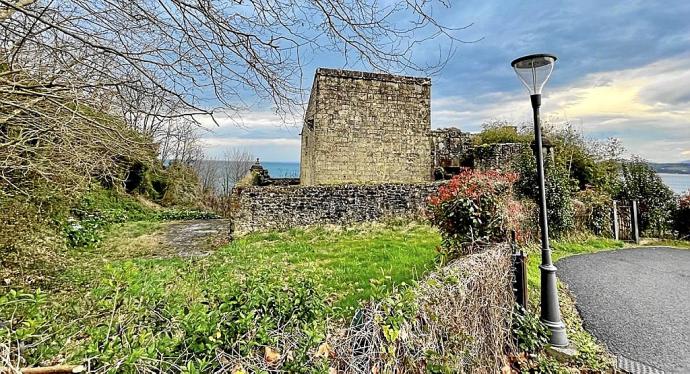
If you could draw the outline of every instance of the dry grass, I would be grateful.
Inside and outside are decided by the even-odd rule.
[[[339,372],[358,373],[390,372],[395,373],[426,372],[432,368],[453,372],[494,373],[500,371],[507,345],[511,344],[510,333],[510,317],[514,298],[510,290],[510,263],[507,247],[502,246],[483,252],[461,258],[431,274],[413,290],[415,313],[399,321],[396,314],[405,308],[396,308],[396,301],[385,300],[368,304],[350,327],[340,332],[330,344],[334,348],[333,361]]]
[[[397,290],[384,297],[372,299],[359,310],[348,327],[339,327],[338,321],[332,321],[326,341],[309,349],[308,356],[312,366],[333,373],[418,373],[437,372],[470,373],[499,373],[504,365],[505,353],[513,349],[510,334],[511,313],[514,299],[509,286],[511,279],[509,249],[506,245],[458,259],[430,274],[415,287]],[[298,343],[304,336],[290,336],[278,331],[272,331],[279,343],[274,351],[258,351],[259,355],[250,357],[221,352],[217,358],[223,365],[223,370],[238,373],[264,372],[271,373],[285,372],[283,365],[291,353],[299,350]]]

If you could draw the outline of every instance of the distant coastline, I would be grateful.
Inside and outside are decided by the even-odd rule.
[[[690,174],[690,162],[682,162],[680,163],[650,163],[650,165],[657,173],[674,174]]]

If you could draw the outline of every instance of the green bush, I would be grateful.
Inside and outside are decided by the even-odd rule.
[[[179,373],[191,369],[200,372],[214,372],[224,363],[218,354],[226,354],[236,358],[262,357],[265,348],[272,348],[281,356],[275,366],[285,372],[322,372],[324,367],[313,359],[313,352],[325,338],[327,317],[332,310],[325,304],[326,296],[321,287],[310,278],[290,275],[266,269],[232,281],[189,284],[178,280],[183,274],[154,262],[145,263],[123,262],[105,268],[108,276],[92,287],[93,298],[81,300],[66,300],[58,311],[46,301],[46,296],[39,291],[32,293],[11,290],[0,297],[0,321],[8,321],[0,326],[0,340],[10,342],[21,342],[24,348],[18,352],[16,344],[11,345],[9,353],[14,362],[18,359],[17,354],[21,352],[24,366],[31,366],[52,358],[76,338],[80,342],[65,352],[67,362],[80,363],[88,359],[92,370],[111,373],[134,373],[148,370],[152,361],[156,363],[157,372]],[[70,313],[78,317],[79,323],[69,323]]]
[[[570,178],[568,171],[563,165],[556,162],[547,157],[545,161],[545,185],[549,233],[554,236],[562,235],[572,231],[575,225],[575,213],[572,199],[572,195],[576,187]],[[519,193],[539,204],[539,188],[535,158],[531,150],[523,152],[516,160],[514,167],[520,176],[516,184],[516,188]]]
[[[529,143],[533,138],[532,134],[519,132],[517,128],[506,121],[485,122],[482,126],[483,130],[474,138],[475,145],[505,143]]]
[[[673,213],[676,207],[676,201],[674,193],[661,179],[651,166],[644,159],[635,158],[622,164],[622,185],[617,199],[624,200],[638,200],[640,214],[639,219],[640,231],[648,235],[664,236],[671,229]]]
[[[516,304],[514,307],[512,317],[512,332],[519,351],[524,352],[535,353],[540,351],[548,344],[549,336],[549,329],[540,321],[539,317]]]
[[[576,201],[580,203],[578,211],[576,215],[577,227],[578,231],[588,231],[599,236],[611,236],[613,223],[612,211],[613,201],[610,195],[593,189],[587,189],[576,194]]]
[[[690,236],[690,189],[683,194],[679,198],[678,207],[675,211],[673,219],[674,228],[678,234],[679,238],[687,240]]]
[[[70,247],[86,247],[94,245],[100,242],[102,238],[102,228],[106,223],[95,217],[89,217],[79,220],[73,218],[69,218],[65,227],[64,230],[66,236]]]
[[[175,162],[165,170],[165,177],[160,182],[163,193],[160,202],[163,206],[174,206],[199,207],[203,190],[202,191],[198,176],[192,167],[182,163]]]

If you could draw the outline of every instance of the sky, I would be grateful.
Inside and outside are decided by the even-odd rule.
[[[600,1],[456,1],[451,9],[438,12],[441,23],[453,26],[473,25],[455,35],[461,39],[478,41],[458,46],[456,53],[441,72],[432,76],[432,128],[456,127],[469,132],[480,132],[482,123],[495,120],[505,120],[518,124],[531,122],[531,108],[527,90],[521,84],[510,66],[512,59],[531,53],[551,53],[559,56],[553,74],[543,90],[542,117],[553,124],[569,123],[588,137],[598,139],[619,138],[629,155],[638,155],[654,162],[675,162],[690,160],[690,21],[690,1]],[[245,149],[265,161],[299,162],[300,125],[286,125],[267,108],[241,113],[239,122],[236,114],[217,117],[218,126],[207,119],[203,121],[209,130],[203,134],[202,140],[210,157],[219,159],[227,149],[232,147]],[[347,68],[340,56],[330,55],[304,67],[305,86],[308,90],[317,67]],[[430,51],[421,49],[412,53],[422,55]]]

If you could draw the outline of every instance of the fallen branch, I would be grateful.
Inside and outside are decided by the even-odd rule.
[[[24,374],[59,374],[78,373],[82,373],[87,369],[82,365],[57,365],[53,366],[30,368],[25,368],[18,371],[8,368],[4,368],[0,367],[0,374],[17,374],[15,373]]]

